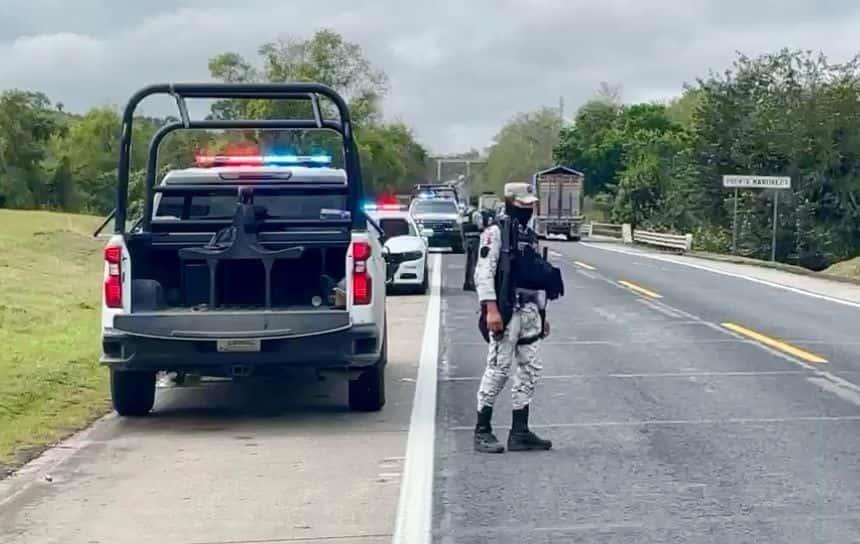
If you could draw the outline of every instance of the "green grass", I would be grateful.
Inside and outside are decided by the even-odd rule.
[[[108,409],[107,371],[98,365],[100,292],[103,266],[101,256],[103,242],[92,238],[91,233],[99,225],[99,218],[46,212],[0,210],[0,468],[11,468],[23,462],[46,446],[81,428]]]
[[[832,265],[823,272],[838,276],[840,276],[860,280],[860,257],[855,257],[855,258],[837,263]]]

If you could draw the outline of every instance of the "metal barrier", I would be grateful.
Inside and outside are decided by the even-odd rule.
[[[654,246],[666,248],[677,249],[683,251],[690,251],[692,248],[692,234],[679,235],[660,233],[638,230],[634,230],[632,238],[634,242]]]
[[[620,239],[622,239],[622,235],[623,225],[617,224],[590,222],[588,229],[588,236],[602,236]]]

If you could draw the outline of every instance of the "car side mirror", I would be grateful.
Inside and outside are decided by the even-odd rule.
[[[422,229],[421,231],[421,235],[423,238],[427,238],[432,237],[433,233],[433,229]]]

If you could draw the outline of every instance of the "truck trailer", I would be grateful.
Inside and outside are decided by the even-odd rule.
[[[538,196],[538,201],[534,219],[534,229],[540,237],[545,237],[551,234],[564,236],[569,240],[578,241],[581,237],[581,228],[583,221],[582,213],[584,192],[584,174],[574,169],[559,165],[536,173],[532,176],[532,183]]]

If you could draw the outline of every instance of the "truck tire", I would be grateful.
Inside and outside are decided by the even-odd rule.
[[[364,371],[358,379],[349,382],[348,400],[350,409],[354,411],[372,412],[381,410],[385,403],[385,367],[387,363],[387,328],[383,340],[383,344],[379,361]]]
[[[155,398],[156,380],[156,374],[152,372],[126,371],[111,369],[110,382],[113,407],[120,416],[133,417],[145,416],[152,410]]]

